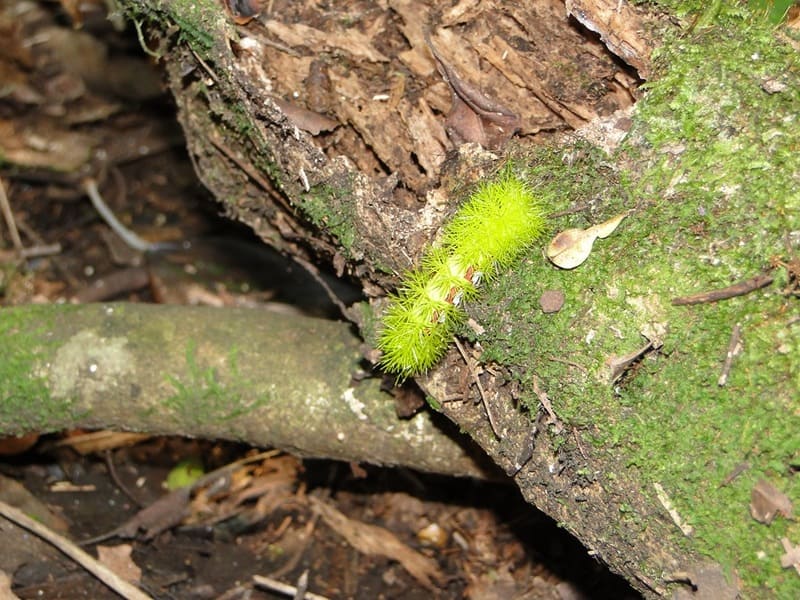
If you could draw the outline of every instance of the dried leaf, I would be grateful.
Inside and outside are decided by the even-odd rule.
[[[600,224],[591,227],[586,231],[593,231],[598,238],[604,239],[613,233],[622,221],[629,213],[625,212],[618,215]]]
[[[572,269],[585,262],[591,252],[592,246],[597,236],[587,230],[577,229],[568,229],[557,234],[550,243],[546,249],[547,256],[555,265],[563,269]]]
[[[87,134],[60,130],[54,123],[42,119],[38,124],[38,129],[34,130],[7,120],[0,120],[0,153],[5,161],[21,167],[38,168],[46,168],[63,172],[74,172],[89,161],[95,140]]]
[[[641,347],[622,356],[612,355],[605,361],[605,365],[609,368],[609,379],[611,383],[616,382],[628,369],[632,364],[638,360],[654,347],[653,342],[648,341],[648,343]]]
[[[563,269],[572,269],[585,262],[591,252],[594,241],[598,238],[604,239],[613,233],[620,223],[630,213],[624,212],[604,222],[586,229],[567,229],[557,234],[550,243],[546,250],[547,257],[557,266]]]
[[[754,487],[751,494],[750,512],[753,518],[761,523],[770,524],[778,513],[787,518],[791,518],[793,509],[791,500],[782,492],[766,480],[760,479]]]
[[[426,41],[442,77],[451,89],[452,105],[447,121],[448,134],[452,137],[455,143],[470,142],[480,143],[485,148],[496,149],[502,147],[520,127],[520,117],[514,112],[488,96],[459,76],[438,51],[431,41],[430,36],[426,34]]]
[[[794,567],[800,575],[800,545],[795,545],[791,543],[789,539],[784,537],[780,540],[786,553],[781,556],[781,566],[784,568]]]
[[[381,555],[397,561],[418,581],[427,588],[433,588],[433,581],[439,583],[444,581],[444,576],[435,561],[419,553],[402,542],[390,532],[382,528],[349,518],[333,507],[314,497],[309,497],[312,507],[323,519],[329,526],[342,536],[358,551],[368,555]]]
[[[151,437],[149,434],[145,434],[130,432],[117,432],[106,430],[71,435],[55,443],[55,447],[68,446],[80,454],[85,455],[104,451],[136,444]]]
[[[120,577],[133,584],[138,584],[141,579],[142,571],[131,558],[132,548],[131,544],[123,544],[116,546],[97,546],[98,560]]]

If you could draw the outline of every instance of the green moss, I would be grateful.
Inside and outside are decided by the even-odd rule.
[[[349,187],[338,187],[327,184],[321,184],[311,188],[309,192],[300,195],[298,205],[304,213],[316,227],[334,236],[345,251],[350,253],[357,237],[357,230],[355,224],[356,215],[353,204],[349,201],[351,197]]]
[[[795,0],[748,0],[748,6],[755,14],[763,17],[768,22],[772,24],[777,24],[784,20],[789,9],[795,4]]]
[[[0,362],[0,423],[13,424],[10,429],[4,430],[0,433],[16,435],[31,432],[58,429],[58,422],[71,423],[73,410],[72,403],[50,399],[48,381],[38,374],[40,361],[49,354],[49,349],[41,345],[42,334],[49,327],[52,314],[49,306],[29,306],[22,309],[0,309],[0,337],[5,355]]]
[[[360,336],[373,348],[377,347],[377,343],[380,326],[380,311],[376,312],[376,309],[368,301],[358,302],[354,308],[358,311],[358,317],[356,321],[359,325]]]
[[[796,0],[742,0],[735,2],[720,0],[648,0],[633,0],[639,4],[655,4],[666,10],[671,14],[681,17],[687,17],[691,19],[692,28],[707,27],[715,24],[724,25],[727,20],[731,19],[760,22],[775,25],[781,22],[785,17],[787,12]]]
[[[251,390],[256,389],[254,383],[244,379],[237,366],[237,352],[233,348],[226,359],[224,369],[227,374],[223,379],[219,369],[213,366],[201,364],[197,349],[194,344],[190,344],[186,351],[186,375],[182,378],[172,375],[167,376],[168,383],[174,388],[175,392],[165,400],[165,405],[175,413],[175,418],[178,422],[187,423],[199,428],[221,421],[229,421],[252,411],[269,402],[269,397],[259,397],[249,402],[243,399],[252,395]]]
[[[742,578],[748,597],[790,598],[799,590],[796,572],[780,568],[781,537],[800,541],[800,523],[779,518],[769,527],[752,520],[748,508],[753,484],[764,477],[799,504],[800,478],[789,475],[800,459],[798,398],[800,394],[799,324],[790,317],[798,311],[797,297],[783,295],[778,285],[739,298],[694,306],[672,306],[673,297],[724,287],[765,271],[776,257],[797,256],[797,224],[800,220],[800,134],[797,124],[800,89],[797,53],[777,40],[772,29],[739,6],[734,10],[722,5],[710,21],[719,25],[674,35],[657,54],[658,73],[639,105],[627,144],[612,158],[577,144],[572,149],[540,150],[529,158],[529,178],[537,194],[556,211],[585,204],[586,210],[552,220],[553,230],[592,225],[629,209],[635,210],[609,239],[598,240],[588,261],[573,272],[555,269],[536,250],[488,288],[485,302],[470,308],[484,328],[485,359],[506,363],[529,390],[534,373],[543,380],[559,417],[581,428],[596,450],[619,458],[626,467],[611,477],[642,483],[642,491],[660,512],[652,484],[660,483],[695,536],[682,542],[713,557]],[[646,354],[613,383],[608,361],[645,346],[648,338],[664,345]],[[733,328],[740,323],[744,349],[735,357],[726,386],[717,385]],[[564,291],[567,303],[559,313],[545,315],[538,307],[538,297],[548,288]],[[747,461],[749,468],[726,486],[722,484],[735,467]],[[619,510],[638,520],[635,507],[621,505]],[[778,271],[778,282],[787,283],[786,271]],[[538,404],[532,394],[526,401],[533,410]]]
[[[179,41],[185,42],[196,52],[205,57],[215,44],[215,32],[222,31],[229,35],[235,35],[233,27],[228,22],[225,12],[215,0],[173,0],[157,3],[125,3],[128,18],[137,23],[144,21],[162,22],[163,26],[156,28],[163,31],[170,31],[173,24],[178,26],[177,34]]]

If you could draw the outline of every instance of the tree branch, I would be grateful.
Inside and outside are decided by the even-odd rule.
[[[99,427],[245,441],[258,446],[274,446],[302,456],[398,465],[444,474],[480,476],[482,471],[463,446],[440,428],[426,411],[405,422],[396,418],[392,397],[380,391],[378,379],[352,380],[360,368],[359,341],[347,324],[256,310],[126,304],[25,306],[0,310],[0,335],[4,342],[0,373],[0,434],[19,434],[31,431],[51,431],[66,427]]]

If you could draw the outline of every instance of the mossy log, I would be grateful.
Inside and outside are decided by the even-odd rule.
[[[765,478],[795,503],[800,497],[797,400],[800,387],[797,305],[798,196],[800,171],[796,117],[800,88],[792,30],[778,31],[738,4],[665,2],[658,14],[624,2],[586,1],[550,2],[458,3],[444,9],[434,2],[353,3],[325,13],[314,3],[270,3],[272,13],[255,14],[250,3],[229,3],[238,13],[226,12],[216,0],[121,2],[129,16],[148,31],[149,51],[162,57],[198,174],[232,217],[250,225],[268,244],[306,260],[329,262],[338,273],[358,281],[371,301],[350,312],[369,343],[384,294],[398,284],[469,189],[508,158],[553,211],[552,229],[585,228],[623,213],[629,216],[614,235],[598,242],[588,262],[573,271],[561,271],[534,252],[486,287],[484,297],[466,308],[477,325],[462,333],[469,343],[463,355],[455,350],[418,382],[447,415],[513,477],[527,499],[562,524],[645,595],[664,596],[691,586],[709,597],[790,597],[798,575],[781,567],[782,539],[800,543],[800,525],[778,514],[770,528],[750,517],[748,507],[755,482]],[[744,285],[762,276],[770,285],[730,300],[686,306],[674,305],[675,297]],[[556,313],[541,311],[537,300],[544,290],[561,291],[567,303]],[[648,78],[646,95],[637,85]]]

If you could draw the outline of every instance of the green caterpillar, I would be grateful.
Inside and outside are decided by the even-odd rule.
[[[420,267],[408,273],[396,294],[391,296],[389,306],[384,316],[377,347],[383,352],[379,364],[384,371],[392,373],[403,379],[428,370],[443,356],[458,324],[463,321],[465,314],[461,307],[462,302],[475,297],[481,281],[489,279],[500,269],[506,267],[543,232],[545,221],[542,208],[526,183],[513,175],[510,168],[505,168],[495,180],[481,185],[464,204],[445,228],[439,245],[428,250],[424,256]]]

